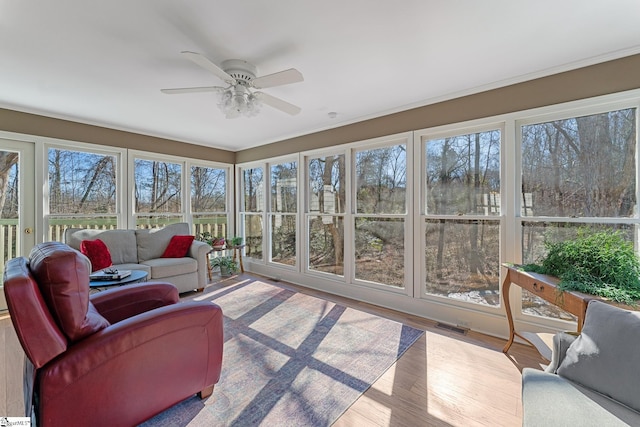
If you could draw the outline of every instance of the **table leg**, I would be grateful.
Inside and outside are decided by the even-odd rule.
[[[238,259],[240,270],[243,274],[244,272],[242,250],[244,246],[243,245],[241,246],[235,246],[233,252],[233,260],[235,263],[236,259]]]
[[[581,333],[584,323],[586,316],[586,312],[588,304],[588,299],[587,301],[583,301],[583,305],[581,308],[580,312],[577,316],[577,334]]]
[[[211,260],[210,258],[211,252],[208,252],[206,256],[207,262],[207,268],[209,282],[213,280],[213,273],[211,264]]]
[[[244,273],[243,258],[242,253],[242,249],[241,247],[238,251],[239,264],[241,272]]]
[[[511,284],[510,273],[508,270],[505,279],[502,286],[502,300],[505,307],[506,315],[508,321],[509,327],[509,339],[506,345],[503,350],[504,353],[507,353],[514,341],[515,335],[515,328],[511,309],[510,304],[509,293]]]

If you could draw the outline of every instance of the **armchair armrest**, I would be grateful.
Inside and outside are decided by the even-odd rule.
[[[89,425],[91,420],[100,419],[104,425],[136,425],[153,415],[182,400],[187,396],[211,387],[219,380],[222,362],[223,340],[223,321],[222,310],[217,305],[207,302],[189,302],[162,307],[133,317],[111,325],[71,347],[65,354],[44,367],[39,376],[38,390],[40,396],[48,396],[40,404],[41,419],[46,422],[48,414],[59,413],[73,414],[74,422],[80,425]]]
[[[155,282],[153,283],[140,283],[117,288],[91,295],[90,300],[94,305],[97,311],[112,324],[139,314],[161,307],[177,303],[179,299],[178,292],[175,286],[169,283]]]
[[[212,250],[211,246],[205,242],[194,240],[191,245],[187,254],[188,257],[194,258],[197,262],[198,288],[203,288],[207,285],[208,262],[208,258],[207,254]]]
[[[578,335],[574,333],[560,332],[553,336],[553,342],[552,359],[550,363],[544,371],[550,373],[555,373],[562,362],[566,355],[566,352],[570,345],[577,339]]]

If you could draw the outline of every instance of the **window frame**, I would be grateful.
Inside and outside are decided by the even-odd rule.
[[[299,155],[293,156],[286,156],[270,159],[266,164],[265,171],[267,171],[267,178],[265,184],[266,189],[264,193],[267,200],[265,202],[265,217],[264,222],[266,230],[267,241],[265,242],[266,252],[265,262],[269,265],[287,270],[295,271],[299,271],[301,262],[300,257],[300,230],[301,188],[300,184],[301,180],[301,167]],[[273,211],[271,194],[272,190],[271,181],[271,170],[272,166],[286,163],[296,163],[296,212],[281,212]],[[271,219],[274,215],[279,215],[292,216],[296,225],[295,244],[295,249],[296,253],[294,265],[286,264],[272,261],[273,257],[272,251],[273,245],[272,239],[273,233]]]
[[[158,217],[168,217],[170,222],[182,222],[186,221],[186,200],[185,188],[191,189],[186,180],[185,167],[185,159],[180,159],[173,156],[163,155],[154,155],[148,152],[132,151],[129,157],[129,192],[130,196],[129,217],[128,227],[134,230],[138,228],[137,220],[139,216],[147,216],[146,214],[135,211],[135,164],[136,160],[140,160],[152,162],[163,162],[177,164],[181,166],[180,186],[180,213],[169,213],[162,215],[158,215]],[[152,217],[155,215],[147,215]]]
[[[349,185],[349,216],[345,224],[345,228],[349,227],[350,247],[349,253],[345,253],[345,262],[348,256],[350,268],[349,283],[413,297],[415,292],[413,284],[414,271],[413,264],[413,216],[414,194],[413,190],[414,182],[414,166],[411,160],[414,156],[414,136],[412,131],[364,141],[352,145],[350,151],[350,169],[346,172],[350,176]],[[405,212],[401,214],[395,214],[357,213],[357,198],[357,153],[372,150],[389,147],[402,145],[406,147],[405,155],[406,180],[405,189]],[[399,287],[356,278],[355,240],[356,236],[355,230],[356,220],[360,218],[369,218],[371,217],[397,219],[402,219],[404,224],[404,275],[403,286]],[[345,240],[347,234],[345,230]]]
[[[127,152],[127,168],[126,181],[128,186],[126,199],[127,203],[126,226],[123,228],[137,229],[136,220],[137,216],[134,211],[135,201],[135,186],[134,167],[136,158],[148,161],[155,161],[175,163],[180,164],[182,168],[181,179],[181,202],[182,212],[171,216],[179,219],[180,222],[186,222],[190,224],[192,232],[195,232],[191,210],[191,166],[196,166],[227,169],[229,178],[225,184],[226,198],[226,206],[227,226],[228,230],[234,230],[235,226],[234,220],[235,218],[232,211],[233,205],[232,200],[233,192],[231,191],[235,178],[232,173],[233,169],[233,165],[223,163],[176,156],[153,153],[145,151],[129,149]]]
[[[514,164],[516,169],[515,180],[515,190],[519,192],[514,195],[513,206],[514,212],[512,224],[510,231],[516,245],[515,252],[509,252],[516,255],[508,261],[518,264],[523,262],[523,254],[521,248],[523,224],[550,222],[581,224],[620,224],[635,225],[635,235],[634,244],[637,252],[640,256],[640,156],[638,150],[640,146],[640,94],[637,94],[629,99],[621,94],[616,94],[569,103],[558,106],[543,107],[531,111],[527,114],[514,114]],[[522,208],[521,192],[522,184],[522,127],[524,126],[599,114],[631,108],[635,108],[635,127],[636,147],[635,151],[636,183],[636,212],[634,217],[576,217],[540,216],[522,216],[521,212]],[[517,286],[510,294],[510,301],[514,319],[521,322],[531,322],[552,328],[571,328],[574,322],[561,319],[530,314],[523,311],[523,290]]]
[[[478,120],[471,122],[454,124],[433,128],[422,129],[414,132],[415,153],[420,153],[414,156],[416,168],[421,172],[413,177],[420,180],[416,185],[415,221],[414,226],[416,237],[414,254],[415,258],[415,267],[414,294],[421,299],[467,309],[471,308],[475,311],[494,314],[502,313],[503,309],[502,295],[503,269],[499,266],[498,285],[499,305],[491,305],[469,302],[426,292],[426,261],[425,257],[426,245],[425,237],[428,220],[438,219],[454,221],[465,220],[474,220],[494,222],[498,223],[499,237],[499,264],[503,262],[505,253],[506,223],[505,204],[507,199],[505,186],[507,169],[505,166],[506,158],[505,148],[507,144],[507,125],[505,120],[496,120]],[[432,214],[426,212],[427,194],[426,177],[426,143],[430,140],[493,131],[500,131],[500,201],[501,211],[496,215],[463,214],[459,215],[445,214]]]
[[[309,167],[309,163],[310,159],[332,156],[344,156],[345,169],[349,167],[351,154],[346,147],[310,151],[300,154],[303,159],[304,186],[303,197],[304,199],[302,219],[304,237],[302,257],[300,261],[303,273],[308,275],[341,283],[346,283],[351,274],[351,266],[346,259],[346,255],[351,246],[348,236],[350,232],[347,227],[346,214],[351,211],[351,201],[349,196],[349,192],[351,177],[349,173],[345,173],[345,203],[344,212],[328,213],[310,212],[311,195],[309,191],[310,186]],[[310,252],[308,237],[310,232],[309,224],[310,218],[318,216],[328,216],[338,218],[342,218],[344,231],[343,242],[343,274],[341,275],[319,271],[311,268],[309,264]]]
[[[270,238],[267,232],[266,215],[266,205],[268,202],[268,185],[267,162],[261,161],[257,162],[250,162],[235,165],[235,173],[236,179],[235,185],[237,197],[236,200],[236,214],[237,222],[236,235],[242,236],[246,245],[247,239],[245,229],[245,216],[249,215],[259,217],[262,222],[262,234],[261,249],[262,257],[259,259],[247,256],[244,256],[243,261],[249,265],[256,264],[254,265],[266,264],[266,258],[268,247],[265,242]],[[263,209],[255,211],[246,211],[245,206],[244,181],[244,170],[249,169],[256,169],[260,167],[263,171],[262,180],[262,203]],[[242,249],[243,255],[246,255],[246,247]]]
[[[232,190],[233,186],[233,182],[235,178],[232,165],[221,163],[198,160],[186,159],[186,167],[189,173],[187,182],[189,186],[187,204],[185,212],[187,218],[189,218],[194,232],[199,228],[196,225],[194,215],[199,215],[226,216],[226,224],[227,234],[234,232],[234,219],[235,215],[229,210],[233,208]],[[225,170],[225,211],[210,211],[196,212],[192,210],[191,195],[191,167],[198,167],[214,169],[221,169]]]
[[[42,201],[43,226],[42,231],[44,241],[50,240],[51,224],[51,218],[65,218],[80,217],[89,219],[94,218],[104,217],[104,214],[50,214],[50,196],[49,167],[49,153],[50,149],[65,151],[81,152],[106,156],[113,156],[115,159],[115,167],[116,181],[115,214],[109,216],[116,217],[116,223],[118,228],[124,228],[126,223],[126,213],[127,205],[125,195],[126,177],[125,173],[126,169],[127,150],[106,146],[77,142],[69,142],[58,140],[53,140],[46,138],[44,142],[41,146],[41,156],[36,157],[42,159],[43,169],[43,186],[44,190]]]

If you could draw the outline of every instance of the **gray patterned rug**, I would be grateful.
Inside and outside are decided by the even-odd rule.
[[[276,284],[258,280],[248,280],[232,285],[208,287],[203,295],[198,295],[194,299],[211,301],[221,305],[224,314],[225,345],[221,378],[211,397],[203,401],[194,396],[142,424],[147,427],[156,426],[329,426],[340,416],[422,335],[423,331],[380,317],[287,289]]]

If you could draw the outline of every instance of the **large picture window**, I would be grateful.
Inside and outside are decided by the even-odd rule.
[[[117,156],[108,154],[51,147],[47,150],[48,160],[48,186],[49,190],[48,207],[48,238],[55,241],[62,241],[64,229],[73,227],[90,228],[116,228],[118,224],[117,181]]]
[[[298,202],[297,183],[298,166],[296,161],[270,164],[270,198],[268,219],[270,227],[270,261],[276,263],[292,266],[296,266],[297,245],[296,238]]]
[[[169,223],[183,221],[183,215],[181,195],[182,183],[182,164],[171,162],[135,158],[134,163],[135,204],[136,228],[152,228],[161,227]]]
[[[227,193],[227,182],[228,168],[220,168],[200,166],[191,166],[191,213],[196,236],[202,233],[208,233],[214,237],[228,237],[232,233],[228,230]]]
[[[354,159],[355,163],[356,207],[354,235],[355,241],[354,251],[355,259],[355,279],[398,287],[405,287],[405,240],[407,205],[407,144],[399,144],[379,148],[355,151]]]
[[[344,219],[346,198],[345,183],[346,175],[344,154],[315,157],[307,158],[308,187],[307,210],[308,250],[308,269],[328,273],[339,276],[344,276]]]
[[[263,241],[264,231],[263,216],[265,201],[264,184],[264,167],[259,167],[241,168],[241,180],[242,202],[240,208],[240,218],[243,229],[243,233],[245,241],[245,252],[247,257],[257,260],[263,260]]]
[[[501,185],[500,187],[501,130],[494,129],[470,133],[431,138],[426,135],[423,139],[425,170],[424,240],[425,248],[424,269],[425,281],[424,290],[427,294],[491,306],[499,305]]]
[[[637,214],[636,184],[637,180],[636,157],[636,108],[629,108],[581,116],[520,125],[522,160],[522,191],[520,199],[522,222],[522,258],[524,263],[536,263],[545,253],[545,242],[555,242],[573,238],[581,228],[610,228],[621,230],[629,241],[636,241],[637,227]],[[523,291],[523,313],[566,319],[574,318],[530,293]]]

